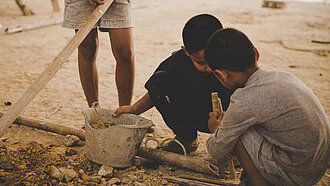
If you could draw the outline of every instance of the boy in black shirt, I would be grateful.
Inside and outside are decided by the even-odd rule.
[[[180,141],[185,147],[188,153],[196,150],[199,144],[197,136],[197,131],[205,132],[209,133],[208,124],[209,112],[212,112],[211,92],[218,92],[225,111],[229,105],[230,97],[233,91],[226,88],[216,79],[211,70],[205,61],[204,56],[204,48],[210,36],[217,30],[222,28],[222,24],[218,19],[211,15],[206,14],[203,14],[192,17],[185,25],[182,33],[184,45],[181,50],[175,52],[158,66],[154,73],[147,82],[145,86],[148,91],[142,98],[132,105],[119,107],[113,116],[117,116],[122,113],[132,113],[138,115],[146,111],[155,106],[162,116],[165,122],[172,130],[176,135],[176,139]],[[183,152],[179,145],[174,142],[170,142],[162,149],[182,154]]]

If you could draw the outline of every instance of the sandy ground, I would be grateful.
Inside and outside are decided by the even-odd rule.
[[[206,1],[198,0],[182,1],[167,0],[159,1],[135,0],[133,2],[134,37],[136,68],[136,76],[133,103],[145,94],[144,84],[159,64],[163,60],[182,45],[181,34],[184,23],[191,17],[200,13],[207,13],[212,14],[219,18],[225,27],[234,27],[246,33],[258,49],[261,56],[259,63],[262,68],[281,70],[291,72],[307,84],[314,92],[322,104],[329,119],[330,113],[330,59],[329,55],[330,45],[313,43],[312,40],[325,41],[330,41],[330,3],[287,2],[284,9],[261,8],[262,0],[210,0]],[[73,31],[57,25],[13,34],[5,34],[3,28],[37,23],[45,20],[63,18],[63,2],[60,1],[61,11],[55,14],[52,9],[51,1],[39,0],[26,0],[26,5],[34,11],[35,15],[23,17],[14,0],[8,0],[1,3],[0,10],[0,24],[2,25],[0,37],[0,112],[6,112],[10,107],[3,104],[8,101],[15,103],[23,94],[32,83],[52,61],[70,40],[73,36]],[[77,53],[75,52],[67,61],[55,76],[20,115],[33,119],[80,128],[84,123],[81,111],[88,107],[80,84],[77,67]],[[100,33],[100,48],[98,58],[98,63],[100,90],[100,102],[102,107],[115,109],[118,105],[117,93],[114,81],[115,61],[112,55],[107,33]],[[7,137],[9,142],[15,140],[21,143],[26,143],[32,140],[45,144],[53,143],[50,134],[32,130],[27,133],[16,127],[7,130],[3,137]],[[165,125],[156,109],[152,109],[143,114],[151,119],[156,125],[155,137],[173,137],[172,133]],[[201,140],[201,147],[197,153],[206,157],[205,144],[208,134],[200,134]]]

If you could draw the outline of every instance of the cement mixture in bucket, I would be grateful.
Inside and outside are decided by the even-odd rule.
[[[86,121],[86,152],[88,159],[97,163],[114,167],[127,167],[132,165],[135,155],[148,129],[154,125],[151,121],[143,117],[131,114],[123,114],[117,117],[113,117],[112,115],[115,111],[99,108],[90,108],[83,111]]]

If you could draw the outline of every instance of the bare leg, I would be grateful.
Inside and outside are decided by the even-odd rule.
[[[80,79],[89,107],[91,107],[93,102],[98,101],[98,77],[96,65],[96,60],[98,49],[98,36],[97,29],[92,29],[85,39],[83,41],[78,47],[78,63]]]
[[[245,148],[242,143],[241,140],[238,140],[234,149],[234,152],[235,154],[238,158],[241,164],[241,165],[246,172],[250,183],[251,183],[251,185],[263,186],[267,186],[268,184],[265,179],[261,176],[254,164]]]
[[[116,70],[115,75],[116,83],[118,91],[119,102],[119,106],[130,105],[132,100],[134,81],[135,72],[134,65],[134,58],[133,37],[133,33],[131,28],[125,28],[121,29],[110,29],[109,33],[112,51],[116,60]]]

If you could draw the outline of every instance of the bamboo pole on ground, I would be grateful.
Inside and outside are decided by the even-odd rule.
[[[35,80],[32,84],[26,91],[12,107],[1,117],[0,122],[0,138],[4,134],[6,130],[10,125],[17,117],[20,112],[24,109],[47,84],[55,75],[67,59],[81,43],[90,31],[95,25],[104,13],[109,7],[114,0],[105,0],[105,4],[99,5],[89,17],[85,23],[79,30],[75,35],[50,64],[42,73],[37,80]]]

